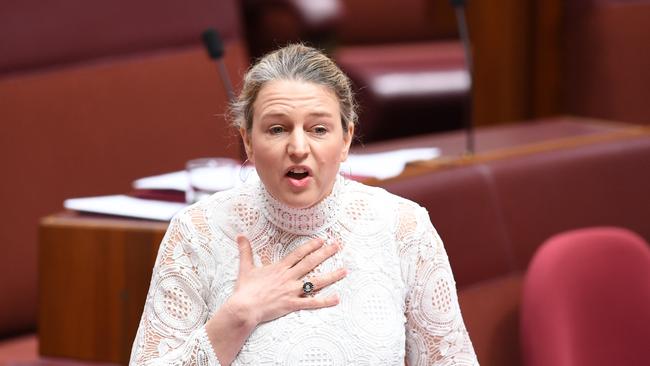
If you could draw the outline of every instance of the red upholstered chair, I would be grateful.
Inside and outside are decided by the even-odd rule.
[[[536,253],[529,267],[524,283],[521,313],[521,334],[524,364],[528,366],[637,365],[650,365],[650,353],[648,347],[650,340],[650,247],[641,237],[625,229],[604,227],[575,230],[559,234],[547,240]]]

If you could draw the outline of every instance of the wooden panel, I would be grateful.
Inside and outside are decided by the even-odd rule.
[[[40,227],[39,264],[39,287],[40,295],[39,318],[39,352],[42,356],[71,358],[94,361],[104,361],[127,364],[138,321],[143,307],[156,251],[165,229],[165,224],[149,225],[139,228],[133,226],[101,225],[96,219],[95,224],[87,220],[62,217],[45,219]]]
[[[561,59],[561,42],[563,34],[561,21],[562,9],[562,3],[558,0],[535,1],[533,18],[534,28],[531,36],[534,46],[531,59],[532,65],[532,111],[533,117],[538,117],[552,115],[562,112],[561,95],[562,78]]]
[[[493,125],[511,121],[522,120],[531,117],[530,98],[530,42],[531,26],[530,21],[531,1],[505,0],[497,3],[488,1],[469,1],[467,17],[470,36],[472,41],[474,58],[474,87],[473,118],[475,125]]]

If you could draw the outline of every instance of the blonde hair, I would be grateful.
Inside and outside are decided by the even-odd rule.
[[[333,91],[339,101],[341,116],[341,123],[344,131],[348,130],[349,126],[355,124],[357,120],[356,106],[350,80],[330,58],[317,49],[300,44],[290,44],[264,56],[249,69],[245,75],[241,92],[231,106],[231,117],[235,127],[251,130],[253,122],[253,105],[260,90],[266,83],[277,80],[292,80],[309,82],[324,86]]]

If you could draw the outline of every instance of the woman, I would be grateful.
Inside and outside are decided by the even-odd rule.
[[[478,364],[459,310],[453,277],[442,242],[430,222],[426,210],[416,204],[378,189],[343,179],[338,174],[340,164],[347,156],[354,130],[355,106],[348,78],[323,53],[302,45],[290,45],[264,57],[248,71],[240,97],[233,107],[234,120],[240,130],[249,160],[255,165],[259,178],[238,188],[216,194],[182,211],[174,218],[160,247],[145,308],[131,356],[131,364],[220,365],[398,365],[406,362],[410,365],[471,365]]]

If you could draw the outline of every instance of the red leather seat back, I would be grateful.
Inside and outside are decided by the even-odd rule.
[[[236,1],[195,0],[190,4],[173,1],[96,0],[91,2],[80,0],[54,1],[22,0],[22,1],[0,1],[0,74],[18,70],[27,70],[103,57],[149,51],[198,43],[201,32],[208,27],[217,28],[227,43],[242,38],[241,24]]]
[[[503,222],[498,214],[500,210],[495,199],[494,186],[488,171],[482,166],[477,165],[463,168],[449,169],[391,183],[383,186],[388,191],[412,200],[427,208],[432,222],[442,239],[450,259],[458,287],[462,287],[485,279],[507,274],[513,270],[512,255]]]
[[[511,241],[518,269],[524,271],[536,248],[546,239],[556,233],[585,226],[621,226],[632,230],[650,239],[650,226],[647,221],[650,215],[650,138],[644,136],[639,138],[588,145],[573,149],[563,149],[493,162],[489,166],[494,176],[497,197]]]
[[[440,0],[414,0],[392,1],[358,0],[344,0],[345,7],[344,18],[338,33],[340,41],[345,44],[374,44],[421,41],[456,37],[457,31],[453,10],[448,1]]]

